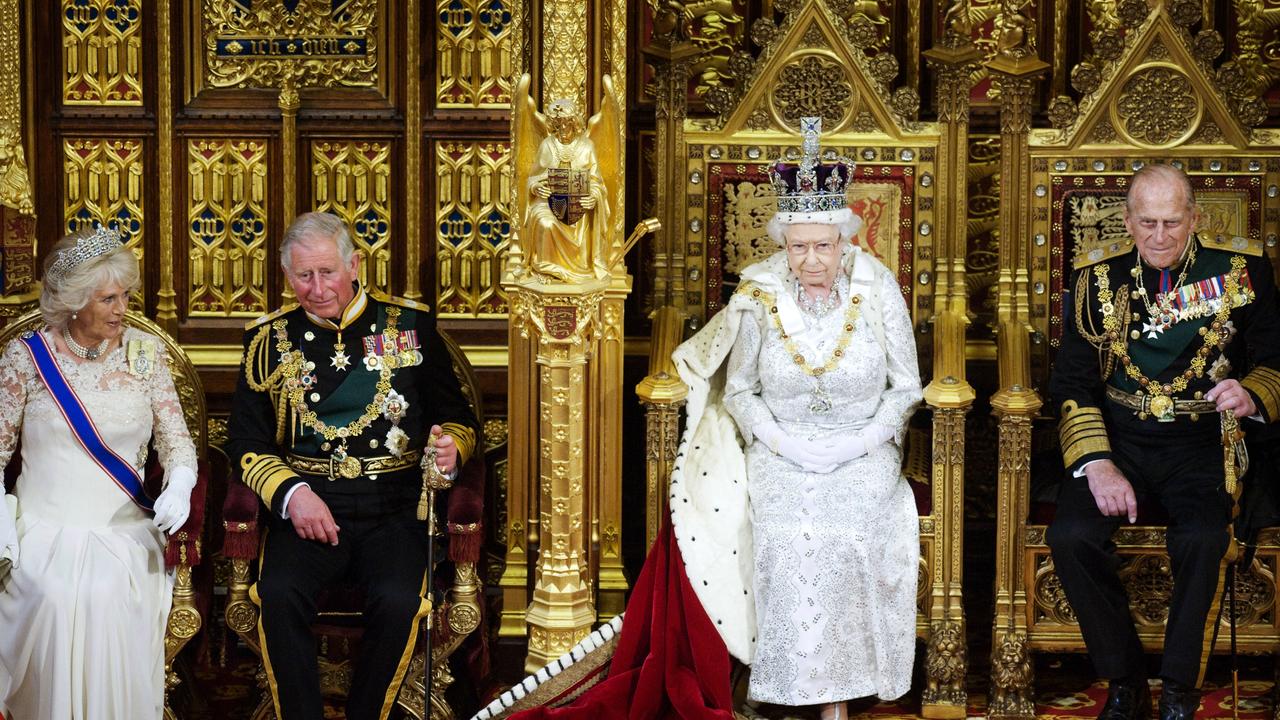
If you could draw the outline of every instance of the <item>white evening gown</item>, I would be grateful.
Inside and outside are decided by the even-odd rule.
[[[163,634],[171,602],[172,580],[164,568],[164,540],[146,512],[138,508],[78,444],[36,372],[26,348],[17,339],[6,347],[0,360],[0,468],[7,464],[20,438],[22,467],[15,491],[19,501],[19,564],[0,586],[0,713],[13,720],[147,720],[163,718]],[[154,430],[156,451],[163,466],[196,468],[196,458],[165,357],[161,341],[131,327],[123,339],[155,343],[155,366],[145,378],[130,374],[123,346],[99,362],[78,363],[53,351],[62,370],[106,442],[119,456],[141,468]]]
[[[822,381],[832,406],[822,414],[811,409],[816,379],[801,369],[786,346],[766,301],[743,319],[728,363],[724,403],[747,440],[746,459],[755,557],[754,580],[757,632],[749,689],[752,700],[793,706],[826,703],[870,695],[892,700],[909,690],[914,655],[918,557],[918,518],[911,490],[900,469],[905,425],[922,394],[910,319],[895,279],[888,271],[880,272],[878,289],[884,348],[865,317],[858,317],[848,346]],[[896,439],[825,474],[807,472],[752,438],[751,429],[772,418],[790,435],[813,439],[847,436],[874,422],[896,430]],[[838,345],[850,307],[847,289],[839,306],[820,318],[805,315],[805,329],[792,337],[811,367],[823,367]]]

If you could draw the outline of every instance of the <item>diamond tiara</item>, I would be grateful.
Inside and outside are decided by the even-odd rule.
[[[779,213],[812,213],[837,211],[847,207],[846,188],[852,178],[854,167],[853,161],[844,157],[835,157],[828,165],[819,161],[819,139],[822,125],[820,117],[801,117],[802,156],[798,165],[779,162],[769,169],[770,179],[776,193]]]
[[[93,234],[79,239],[74,247],[62,250],[55,261],[46,272],[47,277],[56,280],[61,280],[75,268],[92,259],[109,254],[123,245],[120,232],[99,224]]]

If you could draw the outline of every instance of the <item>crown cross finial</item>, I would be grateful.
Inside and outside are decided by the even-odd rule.
[[[93,234],[80,238],[74,246],[60,251],[57,258],[45,274],[48,278],[57,281],[62,279],[75,268],[90,260],[110,253],[123,245],[120,233],[114,229],[99,224]]]

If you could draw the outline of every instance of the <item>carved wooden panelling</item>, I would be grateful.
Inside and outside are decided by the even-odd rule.
[[[198,49],[192,48],[203,66],[202,81],[210,87],[278,87],[290,75],[297,86],[371,87],[380,83],[380,59],[386,55],[388,6],[386,0],[204,0],[200,5],[201,20]]]
[[[349,141],[313,141],[310,146],[313,210],[333,212],[346,221],[353,234],[352,239],[363,258],[360,268],[360,281],[368,288],[391,294],[390,252],[391,217],[390,177],[392,173],[389,142]]]
[[[82,227],[103,224],[118,230],[141,261],[144,247],[144,187],[143,143],[137,140],[94,138],[65,138],[63,142],[64,207],[63,214],[65,231],[72,232]],[[140,294],[134,298],[139,305],[147,284],[146,273],[140,279]]]
[[[437,262],[437,307],[441,316],[468,317],[490,316],[507,313],[507,299],[500,286],[503,259],[508,247],[510,231],[509,208],[511,171],[508,165],[509,142],[485,142],[475,143],[448,141],[435,144],[436,171],[435,226]]]
[[[67,105],[142,105],[142,0],[61,0],[62,46],[62,102]]]
[[[437,59],[435,65],[436,106],[440,108],[504,108],[510,105],[512,68],[511,61],[511,13],[508,0],[437,0],[436,16]]]
[[[187,142],[188,199],[187,210],[188,313],[193,316],[255,316],[267,311],[265,267],[268,213],[266,141],[246,139],[194,139]]]

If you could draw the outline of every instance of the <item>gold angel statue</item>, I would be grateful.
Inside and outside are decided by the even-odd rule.
[[[519,195],[518,215],[521,219],[519,245],[525,254],[527,266],[535,275],[565,283],[608,277],[613,228],[611,204],[619,187],[618,169],[621,154],[620,107],[610,75],[603,76],[603,96],[600,109],[582,129],[581,116],[572,99],[556,99],[548,105],[544,116],[529,93],[530,76],[522,75],[514,94],[513,134],[515,179]]]

